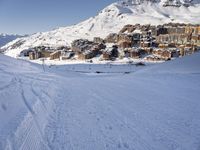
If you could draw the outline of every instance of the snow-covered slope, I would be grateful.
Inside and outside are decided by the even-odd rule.
[[[21,60],[16,60],[0,54],[0,150],[14,150],[12,149],[30,150],[34,149],[41,150],[51,149],[68,150],[76,149],[87,150],[91,149],[100,150],[108,149],[113,150],[121,149],[154,150],[199,150],[200,128],[200,98],[199,94],[200,90],[200,52],[194,55],[178,59],[162,64],[157,65],[129,74],[109,74],[100,76],[97,74],[82,74],[66,70],[67,66],[58,66],[49,68],[44,72],[42,66],[37,65]],[[76,65],[72,68],[75,72]],[[87,70],[89,68],[82,66]]]
[[[145,1],[127,0],[120,1],[112,4],[107,7],[100,12],[97,16],[89,18],[89,19],[80,23],[79,24],[67,27],[62,27],[52,31],[41,33],[37,33],[31,36],[24,38],[18,39],[8,44],[4,47],[7,51],[6,55],[15,56],[22,50],[27,48],[41,45],[45,45],[54,47],[62,45],[69,45],[75,39],[84,38],[91,39],[94,37],[99,36],[103,38],[112,32],[118,32],[124,25],[129,24],[133,24],[137,23],[144,24],[161,24],[169,22],[190,23],[200,23],[200,4],[199,0],[188,2],[190,4],[189,7],[186,7],[182,4],[186,2],[178,2],[181,4],[180,7],[171,6],[165,7],[163,5],[167,0],[158,1],[154,0],[150,1],[144,0]],[[179,0],[172,0],[177,1]]]
[[[0,34],[0,47],[1,47],[14,40],[21,37],[23,36],[17,35],[12,35],[4,34]]]

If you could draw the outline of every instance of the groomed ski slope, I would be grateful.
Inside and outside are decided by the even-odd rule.
[[[57,67],[46,68],[44,73],[42,66],[0,55],[0,150],[95,150],[128,150],[196,150],[200,149],[200,66],[200,53],[161,64],[145,67],[133,73],[127,74],[107,74],[103,75],[78,73]]]

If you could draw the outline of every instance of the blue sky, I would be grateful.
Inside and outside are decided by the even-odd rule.
[[[55,28],[61,26],[65,26],[75,24],[88,18],[94,16],[102,9],[106,6],[113,2],[118,0],[0,0],[0,33],[6,33],[13,34],[11,33],[20,34],[28,34],[37,32],[42,31],[47,31]]]

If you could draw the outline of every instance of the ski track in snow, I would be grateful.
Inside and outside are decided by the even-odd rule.
[[[5,71],[8,69],[0,69],[0,73],[3,75],[5,74],[7,78],[11,79],[10,83],[0,87],[0,94],[6,94],[9,89],[15,88],[18,92],[20,96],[15,98],[19,100],[21,99],[23,104],[24,104],[26,109],[23,108],[21,111],[17,112],[12,121],[5,126],[5,130],[7,125],[10,126],[8,130],[12,133],[12,136],[7,137],[7,131],[0,130],[0,137],[2,141],[0,143],[0,149],[12,149],[17,150],[38,149],[50,149],[47,144],[47,143],[44,139],[44,134],[42,130],[45,130],[42,127],[45,122],[46,118],[44,117],[48,116],[47,107],[49,107],[49,97],[47,97],[46,93],[40,91],[42,90],[36,91],[34,88],[34,84],[39,84],[43,83],[44,85],[48,87],[48,81],[49,83],[48,75],[43,75],[37,74],[36,76],[29,74],[24,75],[8,71]],[[4,108],[4,111],[7,111],[6,104],[5,106],[6,102],[0,105]],[[8,66],[3,64],[4,68],[7,68]],[[27,91],[31,93],[31,95],[27,95]],[[46,113],[45,115],[41,115],[40,113]],[[0,103],[4,101],[1,99]],[[49,90],[46,87],[45,90]]]

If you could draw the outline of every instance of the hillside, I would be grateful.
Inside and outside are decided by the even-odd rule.
[[[23,50],[31,47],[42,46],[40,45],[54,47],[70,45],[73,40],[81,38],[92,39],[95,37],[100,37],[104,38],[106,36],[110,33],[117,32],[125,25],[130,24],[134,24],[138,23],[143,24],[151,24],[156,25],[171,22],[187,23],[191,23],[196,24],[200,22],[200,7],[199,0],[193,1],[169,1],[164,0],[160,1],[148,1],[125,0],[116,2],[108,6],[98,13],[98,15],[80,23],[72,26],[67,27],[63,27],[50,31],[41,33],[37,33],[26,38],[21,38],[14,41],[10,43],[3,47],[7,51],[7,55],[15,57]]]
[[[75,72],[77,67],[73,66],[73,71],[68,71],[67,66],[45,67],[44,73],[42,66],[0,55],[0,122],[0,149],[36,149],[40,150],[49,149],[80,149],[84,150],[93,149],[99,150],[106,149],[166,150],[173,150],[177,149],[186,150],[195,150],[199,149],[200,129],[200,103],[199,98],[200,86],[200,52],[194,55],[142,69],[130,74],[103,74],[87,73],[87,74]],[[83,70],[89,69],[83,66]]]
[[[14,40],[21,37],[23,36],[17,35],[12,35],[4,34],[0,34],[0,47],[1,47]]]

